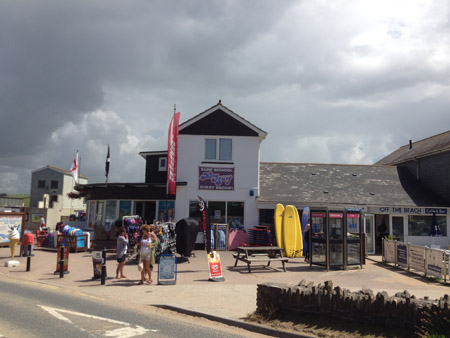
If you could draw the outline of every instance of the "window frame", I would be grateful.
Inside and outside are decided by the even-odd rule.
[[[233,159],[233,138],[231,137],[205,137],[204,142],[204,160],[207,161],[214,161],[226,163],[232,163]],[[222,153],[221,141],[224,140],[229,140],[230,142],[230,150],[229,159],[221,159],[223,151]],[[207,142],[211,140],[215,142],[215,149],[214,158],[210,157],[207,156],[207,151],[208,147],[207,146]]]
[[[37,188],[40,189],[45,189],[46,181],[47,180],[37,180]],[[41,185],[42,181],[43,183],[41,187]]]
[[[59,181],[57,180],[51,180],[50,183],[50,189],[58,189],[59,187]],[[54,183],[56,183],[56,186],[54,186]]]
[[[167,171],[167,157],[159,157],[158,162],[158,170],[161,171]],[[164,166],[162,163],[164,160]]]

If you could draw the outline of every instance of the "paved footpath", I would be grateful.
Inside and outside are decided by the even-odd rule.
[[[297,283],[304,279],[308,282],[321,283],[331,279],[334,285],[356,291],[364,286],[376,292],[386,290],[390,296],[405,289],[417,297],[428,296],[432,299],[441,297],[445,294],[450,294],[450,284],[444,285],[398,269],[379,263],[380,257],[372,257],[362,269],[352,268],[346,271],[340,270],[327,271],[320,267],[310,268],[309,264],[305,264],[302,258],[290,259],[286,266],[287,272],[283,272],[281,262],[273,262],[270,268],[253,266],[250,274],[245,264],[240,261],[235,269],[232,252],[220,251],[223,273],[225,282],[212,282],[208,280],[209,275],[206,255],[205,251],[195,251],[195,257],[191,257],[188,262],[178,263],[177,285],[157,285],[157,266],[153,274],[154,285],[137,285],[140,277],[136,264],[128,263],[123,270],[128,279],[114,279],[116,266],[115,254],[107,254],[107,273],[109,277],[105,285],[101,285],[100,280],[92,281],[93,269],[91,254],[87,252],[69,253],[69,273],[62,278],[54,274],[56,267],[56,252],[46,251],[35,248],[35,255],[31,260],[31,271],[26,272],[26,257],[15,258],[21,263],[19,267],[4,267],[5,262],[9,260],[10,248],[0,248],[0,278],[12,278],[62,287],[74,292],[81,292],[100,299],[114,298],[120,301],[154,305],[163,305],[226,319],[240,321],[256,309],[256,292],[257,284],[266,282]]]

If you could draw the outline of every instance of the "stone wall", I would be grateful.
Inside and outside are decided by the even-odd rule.
[[[303,314],[318,314],[322,316],[335,318],[340,320],[355,321],[380,325],[386,328],[397,327],[403,327],[408,330],[421,325],[431,318],[438,320],[450,320],[450,297],[446,295],[438,300],[417,299],[406,291],[390,296],[385,292],[374,294],[372,290],[364,288],[356,293],[337,286],[333,288],[332,280],[316,286],[303,280],[297,285],[292,284],[270,283],[258,284],[257,293],[257,313],[268,318],[280,315],[287,312]]]

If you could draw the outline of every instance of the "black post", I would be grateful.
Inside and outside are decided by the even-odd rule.
[[[103,285],[105,284],[106,274],[106,248],[104,248],[102,252],[102,262],[101,279],[101,285]]]
[[[61,245],[60,254],[60,259],[59,263],[60,271],[60,278],[63,278],[64,276],[64,247],[65,246]]]
[[[27,266],[26,271],[28,272],[30,271],[31,263],[31,244],[28,244],[28,248],[27,261]]]

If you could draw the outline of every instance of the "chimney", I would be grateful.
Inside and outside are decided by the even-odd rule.
[[[412,140],[409,140],[409,149],[412,149]]]

